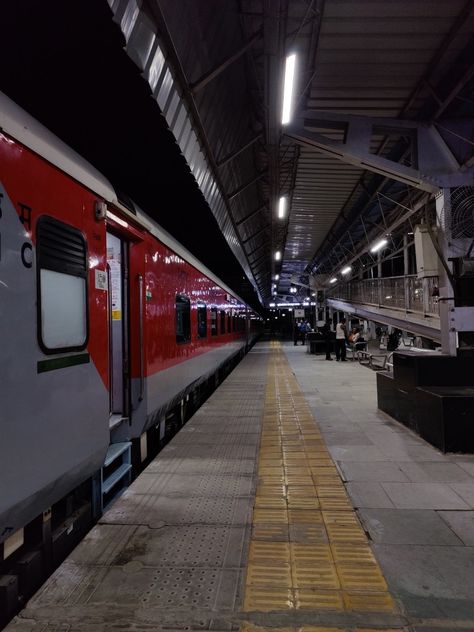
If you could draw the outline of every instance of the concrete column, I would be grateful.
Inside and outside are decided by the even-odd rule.
[[[454,356],[457,354],[457,335],[455,325],[455,312],[454,289],[443,264],[439,261],[438,269],[439,279],[439,292],[440,296],[439,305],[441,332],[442,352],[449,355]],[[451,215],[451,198],[449,189],[442,189],[436,197],[437,236],[444,258],[451,272],[454,270],[449,258],[455,254],[451,252],[449,222]]]

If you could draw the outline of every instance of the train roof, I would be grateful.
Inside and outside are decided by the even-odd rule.
[[[241,298],[171,235],[151,218],[137,205],[133,202],[136,212],[132,213],[120,200],[113,186],[104,175],[86,160],[61,140],[3,93],[0,91],[0,131],[4,132],[27,147],[99,196],[119,209],[131,219],[142,226],[178,255],[217,284],[224,290],[245,305],[245,301]]]

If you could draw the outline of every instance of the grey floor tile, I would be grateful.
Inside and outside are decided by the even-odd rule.
[[[374,445],[370,439],[363,433],[352,430],[331,430],[326,432],[324,436],[327,446],[346,446],[350,445],[359,446],[367,446]]]
[[[457,464],[467,472],[473,477],[474,477],[474,456],[472,461],[456,460]],[[466,458],[464,455],[463,457],[459,457],[462,459]]]
[[[451,483],[450,486],[464,501],[468,504],[469,508],[474,508],[474,482],[470,483]]]
[[[404,472],[410,481],[415,482],[439,482],[443,483],[462,482],[467,482],[471,481],[474,485],[474,479],[464,470],[458,465],[454,463],[437,461],[433,462],[425,461],[414,463],[401,462],[399,465],[400,469]]]
[[[398,464],[390,462],[358,462],[344,461],[339,463],[340,467],[344,474],[345,480],[361,482],[363,481],[372,482],[406,482],[410,479],[402,472]]]
[[[363,462],[386,461],[386,458],[377,446],[352,446],[327,446],[333,458],[334,459],[341,462],[346,462],[350,461],[355,462]]]
[[[373,549],[390,587],[397,593],[402,593],[420,598],[459,599],[472,601],[474,581],[474,548],[461,546],[423,546],[374,544]]]
[[[352,502],[355,508],[393,508],[394,506],[388,496],[379,483],[371,482],[366,482],[360,483],[355,482],[347,484],[347,490],[350,496]]]
[[[145,470],[128,489],[128,494],[148,494],[170,496],[245,496],[253,492],[254,485],[252,475],[215,474],[210,472],[204,472],[200,474],[161,473]]]
[[[452,487],[446,484],[440,483],[381,483],[384,489],[396,507],[408,509],[460,509],[464,510],[469,508],[459,495],[455,493]]]
[[[464,543],[454,534],[452,529],[442,520],[434,510],[404,510],[392,508],[364,508],[359,510],[359,514],[366,529],[375,543],[382,544],[395,544],[422,545],[426,544],[444,546],[460,546]]]
[[[474,511],[441,511],[437,513],[450,527],[465,545],[470,546],[474,546]]]
[[[148,567],[160,567],[164,566],[186,568],[202,567],[213,568],[227,568],[240,567],[245,556],[245,538],[249,536],[249,529],[242,527],[232,527],[191,525],[180,527],[166,527],[156,530],[152,530],[146,527],[138,527],[133,534],[117,554],[113,562],[115,566],[124,566],[131,562],[137,561]]]

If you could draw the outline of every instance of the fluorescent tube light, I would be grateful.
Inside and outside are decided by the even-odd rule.
[[[285,65],[284,88],[283,97],[282,120],[282,124],[284,125],[289,123],[291,118],[291,112],[293,88],[295,71],[296,54],[287,56]]]
[[[277,282],[279,279],[279,274],[275,274],[274,278]]]
[[[337,282],[338,279],[335,277],[331,279],[330,278],[330,283],[332,284],[336,282]]]
[[[276,251],[274,256],[276,261],[282,260],[281,259],[281,253],[280,251]]]
[[[283,219],[285,217],[286,213],[286,198],[287,197],[283,196],[279,198],[278,213],[278,217],[279,219]]]
[[[381,239],[380,241],[376,242],[372,248],[370,250],[371,253],[373,253],[377,252],[383,248],[388,242],[388,240],[386,239]]]
[[[348,274],[352,269],[352,267],[351,266],[347,266],[341,270],[341,274],[344,275]]]

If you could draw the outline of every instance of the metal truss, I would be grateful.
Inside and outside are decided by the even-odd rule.
[[[440,134],[436,126],[428,123],[390,118],[371,117],[320,111],[306,111],[285,130],[285,135],[300,145],[316,149],[339,160],[390,178],[430,193],[437,193],[439,189],[460,186],[471,186],[474,182],[474,167],[461,167]],[[416,165],[408,166],[371,152],[371,143],[375,134],[381,134],[406,137],[411,141],[416,159]],[[342,140],[336,140],[325,135],[329,133],[340,132],[343,136]]]

